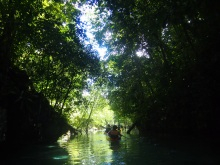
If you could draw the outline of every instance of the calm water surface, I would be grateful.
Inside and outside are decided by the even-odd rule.
[[[127,135],[119,142],[111,142],[107,140],[103,132],[90,133],[88,136],[84,135],[77,137],[67,142],[60,141],[59,143],[52,145],[23,146],[22,149],[18,148],[11,152],[7,153],[7,156],[1,157],[0,165],[75,165],[146,165],[220,165],[219,151],[217,143],[210,140],[186,139],[184,138],[180,139],[144,137],[144,138],[137,135]]]

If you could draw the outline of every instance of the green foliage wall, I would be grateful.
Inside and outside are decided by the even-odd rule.
[[[66,103],[71,92],[75,93],[75,97],[80,92],[85,84],[85,80],[89,77],[90,74],[96,75],[99,71],[99,60],[97,54],[93,51],[89,45],[84,46],[80,40],[83,36],[82,30],[76,25],[79,21],[79,11],[74,6],[75,1],[70,1],[66,2],[60,1],[38,1],[18,1],[11,0],[7,1],[1,2],[1,51],[1,66],[4,71],[12,65],[18,66],[20,69],[25,70],[32,81],[35,89],[39,92],[43,93],[50,101],[54,108],[61,111],[66,105]]]
[[[109,98],[113,109],[123,114],[127,114],[135,120],[142,121],[142,127],[146,129],[157,131],[174,132],[178,131],[219,133],[219,108],[217,95],[220,91],[219,80],[219,32],[220,28],[219,19],[219,3],[205,0],[172,1],[152,0],[119,1],[107,0],[97,2],[98,8],[97,13],[107,13],[107,18],[100,20],[105,22],[105,26],[101,30],[97,30],[97,36],[108,49],[109,58],[107,66],[109,72],[107,76],[111,85],[115,87],[110,92]],[[141,53],[141,58],[137,55]],[[108,33],[110,36],[106,37]]]
[[[81,41],[85,38],[83,31],[77,25],[79,22],[79,11],[75,6],[76,1],[48,0],[24,0],[20,1],[14,0],[5,0],[0,2],[0,96],[0,114],[5,116],[0,121],[1,132],[0,141],[6,136],[9,140],[12,139],[14,134],[21,140],[25,137],[30,138],[29,140],[39,140],[44,133],[44,140],[54,140],[70,127],[62,117],[69,108],[71,103],[70,97],[78,97],[86,83],[86,78],[99,74],[99,59],[96,52],[92,50],[90,45],[84,46]],[[37,104],[37,97],[40,97],[45,102],[41,104]],[[50,132],[46,129],[55,130]],[[61,126],[59,131],[57,125]],[[31,133],[31,130],[36,131]]]

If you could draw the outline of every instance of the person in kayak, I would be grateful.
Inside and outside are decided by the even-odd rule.
[[[108,136],[112,139],[120,139],[122,135],[117,129],[117,126],[115,125],[114,124],[113,129],[108,132]]]

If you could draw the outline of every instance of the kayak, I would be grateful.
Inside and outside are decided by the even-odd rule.
[[[108,136],[106,136],[106,139],[109,141],[120,141],[122,139],[120,138],[111,138]]]
[[[111,138],[110,135],[109,137],[107,133],[106,135],[106,139],[109,141],[120,141],[122,139],[120,137],[116,138]]]

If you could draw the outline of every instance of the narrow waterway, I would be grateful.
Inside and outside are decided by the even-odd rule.
[[[143,165],[207,165],[220,165],[219,150],[216,142],[209,140],[200,140],[193,138],[176,138],[170,139],[172,138],[139,137],[137,134],[133,135],[127,135],[118,142],[111,142],[107,140],[103,132],[97,132],[95,133],[90,133],[88,136],[82,135],[66,142],[61,141],[56,144],[50,145],[23,146],[22,148],[16,149],[8,153],[7,156],[1,157],[0,164],[3,165]]]

